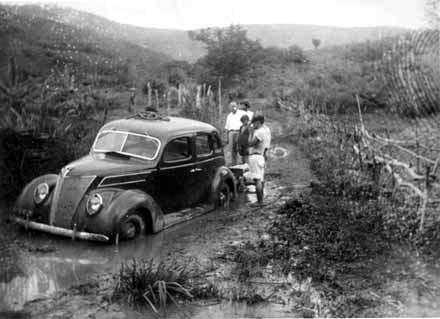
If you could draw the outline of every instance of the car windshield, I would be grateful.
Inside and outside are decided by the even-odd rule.
[[[153,160],[157,155],[160,145],[160,141],[156,138],[150,136],[120,131],[103,131],[98,136],[93,147],[93,152],[114,153],[118,153],[149,160]]]

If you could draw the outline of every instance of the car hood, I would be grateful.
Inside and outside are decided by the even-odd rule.
[[[101,154],[91,154],[81,158],[71,163],[64,167],[68,172],[68,176],[104,176],[124,174],[129,173],[133,173],[150,169],[155,167],[155,162],[135,159],[131,158],[120,158],[116,156]]]

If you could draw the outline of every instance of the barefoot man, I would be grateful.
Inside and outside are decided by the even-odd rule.
[[[251,133],[249,137],[249,144],[250,148],[249,153],[249,177],[255,181],[258,204],[263,204],[264,194],[264,171],[267,154],[271,141],[271,134],[269,128],[264,125],[264,115],[255,115],[252,121],[252,126]]]

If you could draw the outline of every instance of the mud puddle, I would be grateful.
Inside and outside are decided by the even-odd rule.
[[[173,226],[155,235],[147,235],[130,242],[121,242],[118,246],[102,244],[84,241],[75,241],[38,232],[27,232],[22,229],[18,229],[18,239],[24,251],[21,257],[21,265],[24,271],[24,275],[15,277],[9,283],[0,283],[0,309],[15,310],[21,310],[26,302],[51,296],[60,291],[85,282],[92,276],[104,273],[113,273],[117,271],[122,263],[131,259],[154,259],[159,261],[173,255],[178,257],[179,253],[197,245],[197,238],[205,234],[207,224],[214,228],[217,222],[223,219],[247,209],[247,204],[257,201],[254,193],[242,193],[229,209],[215,210],[206,214]],[[280,197],[281,188],[275,184],[268,182],[266,193],[267,201],[273,201]]]

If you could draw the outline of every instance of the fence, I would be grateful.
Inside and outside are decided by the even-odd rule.
[[[415,197],[418,201],[418,213],[420,217],[420,231],[422,231],[424,226],[426,213],[428,206],[440,204],[440,185],[438,182],[438,173],[440,162],[440,151],[426,146],[421,143],[419,136],[412,140],[398,140],[390,138],[390,136],[385,137],[369,132],[366,127],[363,120],[359,98],[357,98],[360,126],[355,128],[355,139],[356,143],[352,146],[356,158],[359,160],[361,168],[366,165],[372,169],[375,182],[379,183],[380,175],[384,172],[391,177],[392,185],[392,193],[399,189],[407,192],[407,198],[411,198]],[[423,149],[427,150],[431,154],[435,154],[433,159],[421,154]]]

